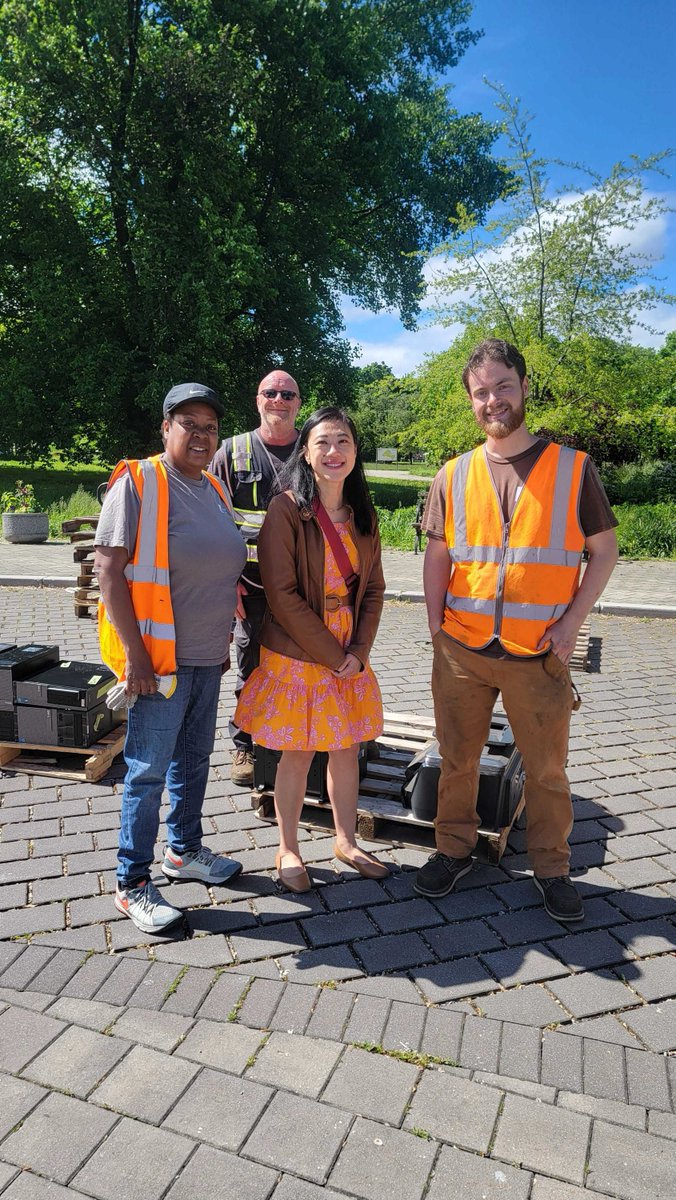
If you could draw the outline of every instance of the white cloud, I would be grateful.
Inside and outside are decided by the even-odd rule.
[[[411,372],[419,366],[427,354],[438,353],[449,348],[450,344],[462,331],[462,326],[458,324],[443,326],[438,324],[426,326],[416,331],[395,330],[389,335],[392,322],[389,317],[387,327],[383,329],[383,337],[379,340],[350,339],[351,344],[356,351],[361,352],[354,362],[358,366],[364,366],[374,362],[386,362],[396,376],[402,376]]]

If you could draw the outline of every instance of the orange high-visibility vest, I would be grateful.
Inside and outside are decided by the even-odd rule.
[[[128,582],[133,607],[141,635],[156,674],[162,676],[175,674],[176,666],[174,617],[171,599],[168,544],[169,506],[169,484],[166,468],[159,454],[148,459],[120,461],[111,474],[108,489],[127,470],[140,497],[141,507],[136,540],[133,552],[124,572]],[[121,681],[125,676],[126,656],[119,636],[106,611],[101,599],[98,608],[98,632],[102,659]],[[233,507],[220,482],[208,472],[203,472],[230,512]]]
[[[451,574],[444,613],[443,631],[469,648],[482,649],[497,636],[506,651],[514,655],[532,656],[547,629],[566,612],[577,590],[585,536],[579,521],[578,511],[586,454],[551,443],[540,455],[519,492],[509,523],[505,521],[483,447],[460,456],[446,464],[447,481],[445,535],[451,561]]]

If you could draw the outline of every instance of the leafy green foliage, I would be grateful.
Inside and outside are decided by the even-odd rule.
[[[17,479],[13,487],[0,495],[0,511],[5,512],[32,513],[41,511],[31,483],[25,483],[22,479]]]
[[[61,498],[53,502],[48,508],[50,537],[55,538],[62,538],[62,522],[72,518],[93,516],[97,515],[101,507],[95,495],[86,491],[81,485],[74,493],[66,498]]]
[[[453,65],[476,37],[465,25],[471,10],[466,0],[234,0],[226,6],[197,0],[3,0],[0,39],[0,205],[4,216],[0,268],[0,360],[5,403],[0,452],[47,462],[52,445],[79,462],[144,453],[158,445],[159,403],[170,384],[192,378],[222,389],[228,430],[245,427],[252,421],[255,382],[280,361],[299,378],[304,396],[340,402],[351,398],[351,375],[338,304],[342,293],[371,308],[395,307],[409,326],[417,313],[422,260],[416,254],[453,234],[449,216],[462,203],[482,214],[500,192],[505,173],[489,154],[496,130],[476,115],[459,116],[432,73]]]
[[[402,550],[413,551],[415,538],[413,525],[416,511],[416,507],[400,507],[393,509],[382,508],[378,506],[376,510],[378,517],[381,540],[384,547]]]
[[[676,502],[664,502],[663,503],[634,505],[626,504],[615,507],[614,511],[620,523],[616,533],[621,556],[632,558],[676,558]]]
[[[676,500],[676,464],[671,461],[656,461],[652,462],[630,463],[618,466],[603,462],[600,467],[600,475],[611,504],[631,503],[642,504]]]

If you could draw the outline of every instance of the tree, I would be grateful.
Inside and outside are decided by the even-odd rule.
[[[52,445],[76,457],[142,452],[155,443],[159,398],[178,379],[195,378],[220,387],[226,396],[229,428],[248,423],[255,382],[273,364],[282,362],[298,376],[304,392],[344,401],[350,394],[349,346],[341,339],[340,294],[371,308],[394,306],[410,326],[417,312],[422,261],[415,255],[453,234],[449,216],[462,204],[481,215],[499,194],[506,176],[490,155],[496,129],[476,115],[458,116],[433,72],[452,66],[477,36],[465,25],[472,7],[462,0],[40,0],[5,0],[0,5],[0,201],[5,222],[0,269],[0,361],[6,410],[1,449],[35,457]]]
[[[587,184],[570,184],[553,192],[546,174],[548,163],[534,154],[529,133],[530,116],[524,115],[502,87],[496,86],[497,106],[504,116],[502,128],[510,149],[508,161],[512,182],[496,217],[485,226],[485,237],[478,234],[480,217],[462,205],[455,222],[461,238],[454,246],[441,247],[452,255],[449,271],[437,283],[440,313],[447,321],[460,321],[477,332],[506,337],[528,353],[531,364],[531,398],[535,405],[550,401],[557,370],[572,359],[580,336],[625,341],[636,326],[648,329],[647,313],[661,301],[674,301],[656,282],[654,258],[631,247],[631,234],[641,225],[657,219],[669,209],[664,198],[647,190],[646,179],[650,172],[664,173],[661,166],[669,152],[615,164],[607,178],[577,164],[568,164],[570,171]]]
[[[414,411],[414,402],[417,386],[413,376],[397,378],[385,364],[372,364],[355,370],[355,375],[361,378],[357,386],[354,419],[358,429],[364,461],[374,461],[378,447],[400,447],[407,450],[415,448],[407,442],[407,431],[412,422]]]

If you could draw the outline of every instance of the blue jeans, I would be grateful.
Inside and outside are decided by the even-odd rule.
[[[218,700],[222,670],[219,665],[207,667],[178,667],[177,686],[170,699],[159,695],[139,696],[129,712],[124,754],[127,767],[121,810],[117,877],[120,888],[128,887],[150,877],[159,826],[161,799],[165,784],[169,793],[170,809],[166,819],[168,845],[179,854],[199,849],[202,838],[201,815],[215,733]]]

